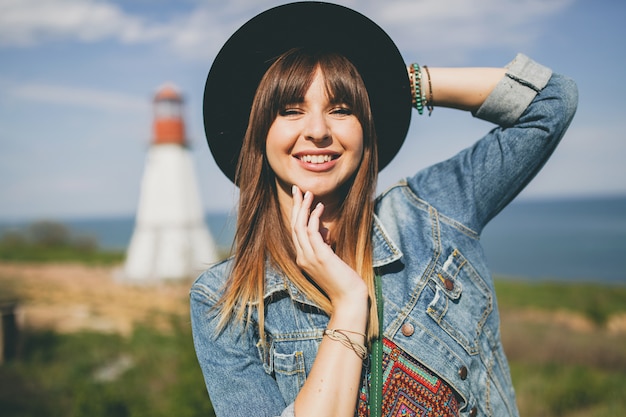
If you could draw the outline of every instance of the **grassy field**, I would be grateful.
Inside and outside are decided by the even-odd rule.
[[[534,417],[553,416],[588,417],[626,416],[626,287],[620,286],[601,286],[586,284],[540,283],[515,282],[499,280],[496,285],[502,316],[502,337],[509,359],[521,415]]]
[[[186,283],[152,289],[127,287],[109,280],[102,269],[94,270],[93,277],[88,276],[93,267],[57,266],[50,271],[41,265],[30,268],[11,265],[3,269],[0,263],[0,293],[7,288],[34,312],[61,304],[69,311],[79,311],[82,318],[71,328],[57,325],[68,320],[70,316],[55,321],[43,320],[22,329],[17,357],[0,365],[0,413],[3,417],[58,416],[80,417],[173,416],[213,416],[193,349],[186,308]],[[502,337],[509,357],[522,417],[553,417],[626,416],[626,400],[623,394],[626,383],[626,287],[618,287],[575,284],[536,284],[498,279],[497,289],[502,317]],[[101,326],[105,320],[124,317],[131,322],[125,326]],[[78,310],[71,310],[86,300],[100,300]],[[60,291],[57,287],[72,282],[72,290]],[[160,299],[170,297],[178,306],[171,306]],[[109,308],[118,304],[117,314]]]

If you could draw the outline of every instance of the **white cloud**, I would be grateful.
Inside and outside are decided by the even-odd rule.
[[[123,44],[153,43],[168,47],[179,56],[194,60],[206,61],[208,57],[214,56],[221,46],[235,29],[246,20],[264,9],[278,3],[274,0],[252,2],[248,0],[227,1],[216,3],[201,3],[191,11],[181,10],[174,13],[164,13],[157,18],[149,19],[139,12],[129,13],[116,4],[102,0],[1,0],[0,5],[0,47],[34,47],[57,41],[72,41],[86,43],[93,43],[111,40]],[[153,11],[158,12],[158,3]]]
[[[398,23],[403,22],[426,23],[430,21],[437,23],[448,21],[469,20],[483,20],[497,17],[500,21],[491,21],[492,25],[498,25],[503,21],[511,23],[527,22],[531,19],[541,18],[555,13],[571,4],[573,0],[423,0],[419,1],[411,0],[392,0],[384,3],[372,3],[380,12],[381,17],[390,22]]]
[[[439,51],[443,55],[462,54],[466,50],[488,46],[503,46],[518,48],[526,46],[541,35],[535,23],[558,13],[569,6],[574,0],[396,0],[377,3],[372,3],[369,12],[382,27],[389,30],[401,49],[412,51]]]
[[[147,100],[146,98],[127,94],[93,89],[79,88],[75,87],[41,84],[24,84],[12,88],[10,95],[16,99],[28,101],[73,105],[83,107],[97,108],[101,110],[118,111],[145,111]]]
[[[227,39],[229,35],[228,30],[224,28],[225,22],[217,13],[206,8],[200,8],[185,16],[180,17],[177,21],[171,23],[172,28],[171,35],[168,39],[169,46],[180,55],[189,58],[206,61],[208,57],[214,56],[219,50],[221,46]]]
[[[126,14],[116,5],[102,1],[82,0],[3,0],[0,4],[0,45],[7,46],[26,46],[42,44],[52,40],[64,39],[74,39],[84,42],[90,42],[112,38],[124,43],[148,41],[158,39],[164,35],[163,28],[155,25],[149,25],[144,19]]]
[[[166,40],[170,47],[180,55],[184,57],[201,61],[206,61],[208,57],[214,57],[225,42],[242,24],[260,12],[286,2],[274,0],[230,0],[217,3],[203,3],[188,14],[178,16],[168,23],[169,34]]]
[[[168,45],[182,56],[203,59],[214,54],[233,31],[241,24],[261,11],[281,3],[274,0],[257,1],[239,0],[199,3],[193,11],[163,15],[159,21],[150,21],[139,14],[135,15],[126,12],[117,5],[106,1],[90,0],[3,0],[0,4],[0,46],[20,46],[37,45],[59,39],[92,42],[112,39],[122,43],[158,42]],[[523,46],[541,34],[530,28],[534,22],[557,13],[570,5],[573,0],[392,0],[382,2],[364,0],[345,0],[340,2],[370,17],[390,33],[404,51],[446,50],[448,54],[488,45]]]

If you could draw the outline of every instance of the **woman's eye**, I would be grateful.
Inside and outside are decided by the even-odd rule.
[[[353,113],[351,109],[349,107],[345,106],[339,106],[332,109],[331,113],[338,115],[352,115]]]
[[[289,107],[281,110],[279,113],[282,116],[293,116],[298,115],[302,112],[297,108],[293,107]]]

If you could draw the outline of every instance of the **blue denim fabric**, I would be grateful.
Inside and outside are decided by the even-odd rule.
[[[479,239],[483,227],[523,189],[548,159],[569,125],[577,107],[577,90],[574,83],[519,54],[508,67],[508,72],[475,115],[499,125],[475,144],[452,158],[425,169],[390,188],[377,199],[375,224],[373,228],[374,266],[382,277],[384,302],[384,334],[447,382],[459,394],[461,415],[496,416],[518,416],[509,369],[500,338],[500,322],[492,279]],[[293,402],[311,369],[328,317],[294,287],[282,273],[268,268],[266,275],[266,340],[259,340],[254,314],[249,327],[234,324],[217,335],[215,331],[215,312],[212,308],[218,300],[232,264],[232,258],[214,266],[200,276],[191,289],[191,314],[195,348],[217,416],[264,416],[293,415]]]

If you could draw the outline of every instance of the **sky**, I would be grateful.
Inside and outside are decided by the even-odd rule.
[[[163,83],[175,83],[185,98],[185,122],[203,204],[207,212],[232,211],[237,201],[237,190],[219,171],[206,145],[202,121],[202,95],[208,69],[221,46],[238,27],[263,10],[286,2],[263,0],[0,0],[0,221],[117,217],[136,213],[141,179],[152,133],[152,98]],[[543,170],[518,198],[525,199],[626,195],[626,76],[626,46],[626,1],[616,0],[348,0],[335,2],[353,8],[374,20],[393,38],[407,63],[414,61],[431,66],[504,66],[520,51],[578,82],[580,100],[577,114],[560,147]],[[431,117],[413,114],[411,128],[399,156],[380,174],[380,189],[473,143],[493,126],[461,111],[436,108]]]

